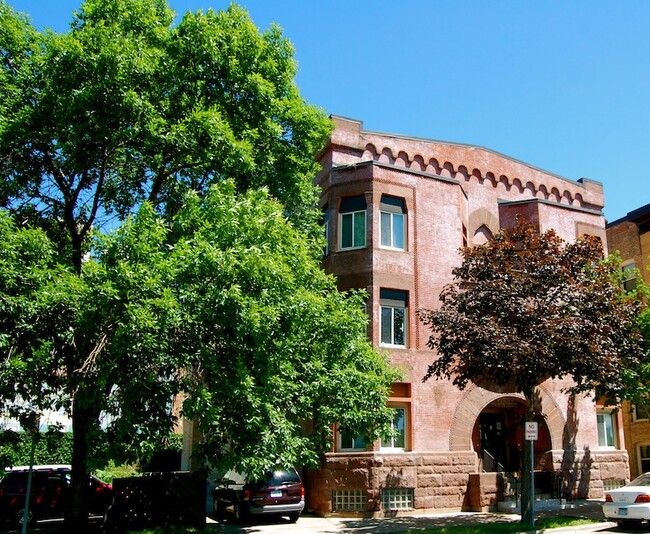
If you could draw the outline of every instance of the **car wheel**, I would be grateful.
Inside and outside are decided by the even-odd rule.
[[[294,512],[289,514],[289,518],[290,522],[295,523],[299,519],[300,515],[300,513],[298,512]]]
[[[24,509],[20,508],[17,512],[15,516],[15,522],[18,526],[22,526],[23,525],[24,517]],[[27,524],[29,525],[33,523],[34,519],[33,509],[32,511],[31,508],[28,512],[27,519]]]
[[[245,515],[244,511],[239,503],[234,503],[233,510],[233,517],[235,522],[238,523],[243,523],[245,519]]]
[[[217,519],[220,519],[224,517],[226,510],[224,504],[220,502],[214,501],[213,506],[214,517]]]

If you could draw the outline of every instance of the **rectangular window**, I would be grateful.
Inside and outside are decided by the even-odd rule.
[[[623,287],[625,291],[630,291],[636,289],[637,284],[636,273],[636,267],[634,262],[632,262],[622,266],[622,270],[624,274],[624,278]]]
[[[381,450],[397,450],[402,451],[406,449],[407,439],[407,410],[405,406],[397,406],[393,408],[393,415],[391,424],[393,432],[392,435],[381,439]]]
[[[650,402],[642,402],[644,403],[637,404],[633,406],[633,419],[636,421],[642,420],[646,420],[650,419]]]
[[[340,511],[366,511],[366,506],[367,496],[365,490],[357,489],[359,490],[334,490],[332,498],[333,504],[333,511],[337,512]]]
[[[398,250],[405,250],[406,234],[406,213],[403,199],[384,195],[382,195],[380,206],[380,243],[381,247],[397,249]]]
[[[615,423],[614,416],[609,412],[598,412],[597,416],[598,438],[600,447],[616,447],[615,434]]]
[[[339,438],[339,451],[361,451],[366,450],[366,445],[364,439],[360,436],[348,431],[344,429],[339,428],[338,436]]]
[[[613,479],[609,480],[604,480],[603,483],[603,490],[606,492],[614,490],[622,487],[625,486],[625,480],[619,479]]]
[[[329,209],[326,207],[323,212],[323,223],[324,227],[325,239],[324,256],[327,256],[329,253]]]
[[[408,304],[407,300],[408,292],[400,290],[380,289],[380,344],[384,346],[406,347],[407,306]]]
[[[340,209],[339,220],[339,247],[341,250],[361,248],[366,247],[366,202],[364,196],[342,198]]]
[[[639,455],[638,453],[640,473],[645,473],[650,471],[650,445],[640,445],[639,448]]]
[[[386,489],[382,490],[382,508],[384,511],[395,510],[405,510],[414,508],[413,499],[414,492],[412,488],[397,488],[395,489]]]

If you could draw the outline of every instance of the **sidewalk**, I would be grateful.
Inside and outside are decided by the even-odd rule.
[[[415,515],[407,515],[390,518],[351,518],[323,517],[306,514],[302,516],[297,523],[290,523],[285,520],[264,522],[260,524],[238,526],[227,522],[210,526],[217,529],[208,531],[226,534],[293,534],[394,534],[419,531],[428,528],[436,528],[456,526],[476,527],[478,533],[481,527],[492,523],[508,521],[518,522],[521,517],[517,514],[509,514],[474,512],[456,512],[454,513]],[[564,516],[589,518],[599,522],[580,526],[547,530],[537,532],[551,532],[557,534],[600,532],[609,531],[617,525],[604,521],[600,501],[575,501],[562,510],[547,510],[535,514],[535,518]],[[209,522],[214,523],[210,518]]]

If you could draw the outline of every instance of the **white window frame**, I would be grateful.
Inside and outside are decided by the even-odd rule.
[[[380,346],[394,348],[406,348],[408,345],[408,292],[400,290],[380,290],[379,333]],[[396,338],[395,326],[396,322],[396,309],[401,311],[403,319],[402,323],[403,337],[403,343],[397,343]],[[381,295],[384,292],[394,291],[404,295],[403,300],[387,298],[382,298]],[[384,319],[385,311],[390,315],[390,332],[385,331]],[[388,334],[389,341],[384,341],[384,334]]]
[[[337,433],[337,450],[341,452],[367,451],[367,446],[364,441],[360,436],[353,436],[349,433],[339,427]],[[352,447],[348,447],[344,442],[344,438],[352,437]],[[357,440],[359,440],[364,444],[357,443]]]
[[[380,237],[379,242],[380,248],[402,251],[406,251],[407,222],[406,211],[404,203],[404,199],[383,194],[380,204],[379,233]],[[401,218],[402,230],[399,236],[395,229],[395,218]],[[387,221],[388,232],[384,232],[384,221]],[[401,246],[395,243],[401,239]]]
[[[650,400],[649,400],[644,407],[645,413],[646,416],[639,417],[639,412],[638,405],[634,404],[633,407],[632,413],[633,417],[633,421],[646,421],[650,420]]]
[[[339,251],[346,251],[366,248],[368,239],[367,234],[367,205],[364,194],[342,198],[340,202],[338,216],[338,247]],[[344,222],[347,218],[351,218],[349,223],[351,234],[349,237],[350,243],[344,247]],[[362,237],[362,242],[354,241],[357,234]],[[357,228],[357,225],[362,225],[362,228]]]
[[[616,416],[609,410],[597,410],[597,420],[598,442],[600,449],[613,449],[617,447],[617,425]]]
[[[323,212],[323,219],[325,239],[324,254],[325,257],[329,255],[329,245],[330,223],[330,216],[329,209],[325,208]]]
[[[645,443],[637,445],[637,456],[639,473],[650,472],[650,443]],[[645,451],[646,455],[644,457],[642,452],[645,447]],[[644,470],[644,459],[646,463],[646,467]]]
[[[408,450],[409,440],[410,410],[408,404],[389,404],[389,408],[394,410],[395,414],[399,411],[403,411],[403,433],[402,431],[403,439],[403,446],[395,445],[398,438],[391,436],[388,438],[381,438],[380,443],[380,450],[383,452],[403,452]],[[393,415],[392,428],[396,428],[397,419]]]
[[[635,289],[637,285],[637,277],[636,266],[634,261],[628,261],[621,266],[621,269],[626,277],[623,281],[623,289],[626,291],[630,291]]]

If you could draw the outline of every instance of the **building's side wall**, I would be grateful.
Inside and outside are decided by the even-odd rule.
[[[648,270],[650,263],[650,233],[647,229],[648,221],[640,221],[645,224],[640,227],[640,222],[624,218],[607,227],[607,239],[610,252],[618,252],[624,265],[633,262],[638,269],[645,282],[650,282],[650,274]],[[647,418],[637,419],[634,407],[628,402],[624,402],[621,411],[621,417],[626,447],[630,460],[630,476],[634,478],[643,472],[643,465],[641,461],[641,447],[650,447],[650,422]],[[645,462],[646,468],[649,462]]]

